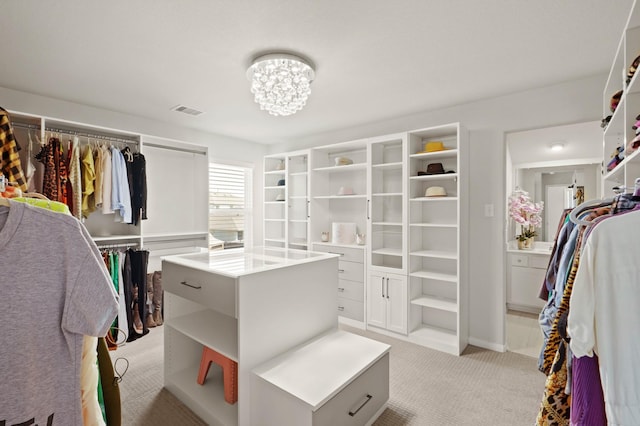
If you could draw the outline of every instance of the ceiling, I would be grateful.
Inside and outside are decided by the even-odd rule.
[[[23,0],[1,0],[0,35],[3,41],[0,86],[139,116],[262,143],[291,142],[303,137],[567,81],[608,72],[633,2],[629,0],[536,0],[447,0],[321,0],[148,0],[103,2],[80,0],[51,1]],[[278,49],[302,54],[316,64],[316,76],[306,108],[290,117],[272,117],[254,104],[245,72],[253,57]],[[169,110],[179,103],[206,112],[196,118]]]

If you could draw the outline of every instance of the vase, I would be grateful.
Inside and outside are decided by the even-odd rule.
[[[519,240],[518,238],[517,243],[517,247],[520,251],[521,250],[525,249],[525,244],[526,240]]]
[[[527,249],[532,249],[533,247],[534,241],[534,237],[529,237],[531,238],[527,238],[524,242],[524,248]]]

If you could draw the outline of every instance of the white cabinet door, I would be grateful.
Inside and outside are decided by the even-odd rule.
[[[389,274],[385,279],[386,283],[387,307],[387,328],[391,331],[407,335],[407,278],[404,276],[396,276]]]
[[[386,278],[384,274],[371,273],[369,277],[367,285],[368,290],[367,295],[367,323],[370,325],[382,328],[386,328],[387,307],[386,290]]]

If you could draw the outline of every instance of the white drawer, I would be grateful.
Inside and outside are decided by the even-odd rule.
[[[340,279],[338,285],[338,297],[349,299],[362,302],[364,301],[364,284],[362,281],[358,282],[354,281],[344,280]]]
[[[344,317],[352,319],[357,321],[364,322],[364,301],[357,301],[340,297],[337,297],[337,303],[338,315]]]
[[[514,266],[518,266],[525,267],[529,266],[528,262],[530,258],[526,255],[522,255],[512,254],[511,257],[511,264]]]
[[[339,260],[338,278],[341,279],[362,282],[364,281],[364,264],[360,263]]]
[[[327,252],[341,255],[340,256],[340,260],[343,260],[353,262],[364,263],[364,248],[361,249],[357,248],[346,247],[321,244],[314,244],[313,249],[314,251]]]
[[[363,372],[352,382],[313,413],[313,426],[335,426],[340,425],[348,426],[365,425],[372,417],[386,402],[389,396],[389,353],[386,354]]]
[[[236,304],[236,284],[234,279],[217,275],[213,275],[207,272],[179,265],[170,262],[162,261],[162,268],[164,290],[195,302],[237,319]]]
[[[541,269],[545,269],[546,270],[548,266],[550,256],[540,255],[530,255],[529,258],[529,267]]]

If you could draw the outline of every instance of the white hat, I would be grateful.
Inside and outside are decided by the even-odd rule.
[[[426,189],[425,196],[428,197],[443,197],[447,196],[446,190],[443,187],[439,186],[433,186]]]
[[[347,157],[336,157],[335,160],[335,164],[336,166],[347,165],[353,164],[353,160]]]
[[[275,201],[284,201],[285,199],[284,193],[283,195],[282,193],[277,195]]]

